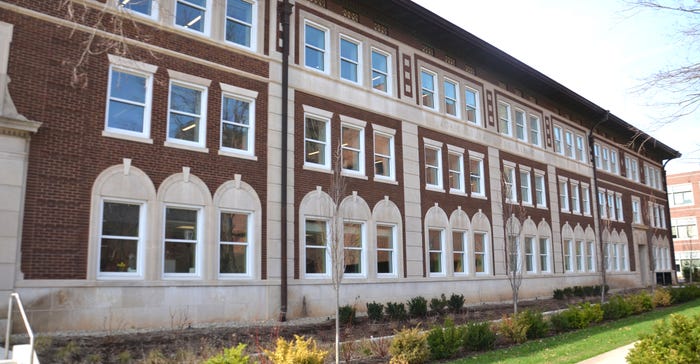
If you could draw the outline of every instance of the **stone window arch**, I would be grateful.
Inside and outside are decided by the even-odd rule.
[[[428,276],[445,276],[447,272],[446,246],[447,242],[447,235],[449,232],[449,223],[448,218],[444,210],[436,204],[428,210],[425,217],[424,222],[425,255],[425,259]]]
[[[451,257],[449,267],[448,272],[456,276],[463,275],[474,275],[473,262],[473,243],[471,233],[471,224],[467,214],[459,205],[458,209],[453,211],[449,219],[450,231],[448,238],[447,254]]]
[[[366,278],[368,275],[368,232],[374,228],[371,221],[371,212],[368,205],[363,198],[359,197],[356,191],[353,191],[351,195],[344,198],[340,205],[340,215],[343,220],[343,237],[344,277],[349,278]]]
[[[538,267],[540,273],[554,273],[552,257],[553,255],[553,248],[552,229],[545,219],[543,218],[538,225],[537,229],[538,235],[538,240],[537,251],[539,256]]]
[[[574,230],[568,222],[562,226],[561,232],[562,258],[563,272],[570,273],[575,271],[575,248],[574,244],[575,240]]]
[[[487,216],[480,209],[472,218],[471,222],[472,230],[472,234],[471,234],[473,245],[472,244],[474,259],[473,264],[474,270],[476,275],[488,275],[492,273],[493,269],[493,249],[491,229],[491,225]]]
[[[329,225],[335,204],[327,193],[323,191],[319,185],[316,189],[306,194],[300,202],[299,211],[299,244],[297,265],[301,276],[305,278],[330,278],[331,267],[331,263],[329,247]]]
[[[404,253],[402,215],[397,205],[386,196],[385,198],[377,203],[372,212],[373,228],[373,234],[370,234],[370,248],[377,254],[368,254],[370,259],[368,266],[370,275],[375,274],[380,278],[385,277],[390,278],[399,276],[403,266],[403,251]]]

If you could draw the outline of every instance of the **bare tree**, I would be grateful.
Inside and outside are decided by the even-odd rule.
[[[516,189],[514,174],[507,173],[504,167],[501,180],[501,187],[502,197],[500,206],[503,214],[504,222],[504,254],[507,277],[512,291],[513,309],[514,314],[518,313],[519,292],[523,277],[523,270],[521,236],[526,210],[517,201],[514,197]]]
[[[332,285],[335,292],[335,356],[336,364],[339,363],[340,353],[340,319],[339,315],[341,286],[345,270],[344,247],[344,223],[340,208],[340,206],[345,196],[346,184],[345,178],[342,172],[342,147],[340,141],[332,160],[333,168],[330,184],[329,193],[333,204],[329,223],[330,246]]]

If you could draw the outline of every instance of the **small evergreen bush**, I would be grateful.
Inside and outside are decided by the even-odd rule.
[[[427,316],[428,308],[428,303],[426,299],[421,296],[416,297],[412,298],[408,301],[408,307],[409,313],[411,317],[423,317]]]
[[[243,354],[246,347],[242,342],[235,347],[227,348],[224,349],[223,353],[222,353],[210,358],[203,363],[205,364],[248,364],[250,360],[249,356]]]
[[[378,322],[382,320],[383,318],[384,305],[382,303],[378,303],[373,301],[374,302],[368,303],[370,302],[366,303],[367,310],[367,314],[369,319],[374,322]]]
[[[527,333],[528,327],[527,323],[519,320],[512,315],[503,315],[501,321],[497,324],[498,332],[509,340],[515,343],[524,343],[527,339]]]
[[[427,340],[427,335],[423,333],[417,328],[404,329],[396,333],[391,343],[389,351],[391,356],[390,364],[421,364],[427,362],[430,355],[430,349]]]
[[[563,290],[561,289],[554,289],[553,294],[553,298],[558,300],[562,300],[565,299],[565,295]]]
[[[444,314],[446,308],[448,304],[448,301],[445,295],[446,294],[442,294],[440,298],[432,298],[430,302],[430,308],[431,312],[441,315]]]
[[[465,326],[464,341],[464,345],[465,349],[473,351],[481,351],[493,349],[496,341],[496,333],[491,328],[490,323],[486,322],[480,323],[470,323]]]
[[[427,339],[431,354],[431,358],[438,360],[450,358],[454,356],[459,350],[463,346],[465,331],[464,327],[456,327],[451,319],[446,319],[443,326],[436,326],[427,334]]]
[[[643,335],[641,339],[629,352],[626,358],[628,363],[633,364],[690,363],[700,363],[700,338],[700,314],[689,318],[682,315],[672,314],[668,320],[664,320],[655,324],[653,333],[649,334]]]
[[[591,304],[586,302],[575,306],[571,306],[567,309],[550,317],[550,322],[555,331],[562,332],[577,329],[585,328],[594,323],[602,321],[604,316],[604,312],[600,304]]]
[[[458,295],[454,293],[450,296],[448,303],[449,308],[452,312],[457,313],[461,312],[464,306],[465,300],[464,296],[461,294]]]
[[[609,301],[603,304],[602,307],[604,314],[604,319],[609,320],[615,320],[629,316],[632,314],[633,310],[631,303],[627,301],[624,297],[620,296],[614,296],[609,299]]]
[[[526,310],[521,312],[517,315],[517,320],[521,326],[527,326],[526,335],[527,339],[532,339],[541,338],[547,335],[549,330],[549,326],[547,322],[544,318],[541,312],[530,310]]]
[[[265,354],[270,361],[274,364],[287,364],[292,363],[315,364],[323,364],[328,352],[317,348],[317,344],[313,338],[306,339],[302,336],[295,335],[294,340],[287,341],[283,338],[278,339],[274,351],[264,350]]]
[[[645,291],[643,291],[636,294],[626,297],[626,300],[631,304],[633,314],[639,314],[645,312],[651,311],[654,307],[652,298],[650,294]]]
[[[395,303],[393,302],[387,302],[385,307],[385,311],[386,315],[390,320],[401,321],[406,320],[407,316],[406,308],[404,304],[400,302]]]
[[[661,288],[663,289],[658,289],[654,291],[653,300],[653,305],[656,307],[666,307],[671,305],[671,295],[668,289],[665,289]]]
[[[339,307],[339,312],[338,310],[340,324],[345,325],[350,325],[355,322],[356,315],[356,311],[354,307],[349,305],[346,305]]]

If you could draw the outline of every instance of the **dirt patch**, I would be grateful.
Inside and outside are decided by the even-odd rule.
[[[218,326],[142,332],[114,332],[90,333],[82,335],[66,334],[38,335],[37,349],[41,363],[132,363],[139,362],[156,350],[168,359],[167,363],[178,362],[189,362],[214,355],[223,348],[234,346],[240,343],[246,343],[251,352],[259,352],[273,347],[278,337],[291,338],[296,334],[314,338],[321,346],[331,349],[335,339],[334,320],[326,319],[303,319],[280,323],[253,324],[234,326],[222,324]],[[460,313],[451,313],[444,315],[430,315],[424,318],[415,318],[402,322],[387,321],[377,322],[370,322],[367,317],[359,317],[353,324],[341,326],[341,341],[350,342],[392,335],[397,330],[418,325],[425,329],[430,329],[433,325],[442,324],[446,318],[450,318],[457,324],[472,322],[494,320],[512,312],[512,304],[485,304],[476,306],[465,307]],[[388,340],[371,342],[367,340],[363,342],[348,344],[347,348],[361,352],[380,352],[380,358],[370,359],[365,358],[360,362],[386,362],[386,358],[381,358],[381,353],[388,349]],[[519,308],[523,310],[528,308],[539,311],[549,311],[565,308],[572,301],[547,299],[543,300],[521,302]]]

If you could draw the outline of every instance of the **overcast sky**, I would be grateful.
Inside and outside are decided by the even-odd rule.
[[[666,100],[661,94],[641,94],[633,91],[644,79],[657,71],[700,58],[700,53],[694,50],[680,32],[688,21],[674,13],[634,9],[621,0],[413,0],[419,4],[502,50],[633,125],[650,134],[683,154],[683,159],[668,163],[667,170],[677,172],[700,168],[700,124],[698,112],[667,126],[659,127],[659,120],[670,112],[659,105],[659,100]]]

